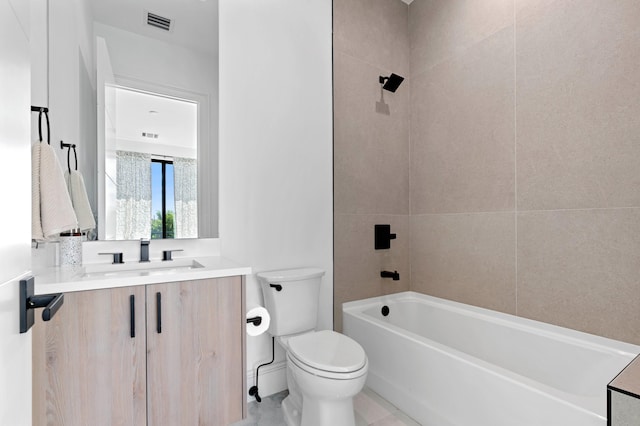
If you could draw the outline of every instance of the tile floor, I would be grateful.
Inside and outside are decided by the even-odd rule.
[[[354,405],[356,417],[356,426],[420,426],[420,425],[367,387],[354,398]],[[248,405],[248,415],[246,420],[234,424],[231,426],[284,426],[284,422],[281,407],[282,400],[289,394],[286,390],[282,392],[263,398],[262,403],[252,402]]]

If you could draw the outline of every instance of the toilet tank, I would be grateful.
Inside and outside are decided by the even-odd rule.
[[[315,268],[304,268],[263,272],[256,274],[261,285],[265,302],[265,306],[271,316],[271,320],[268,332],[274,336],[281,336],[299,333],[316,329],[320,284],[325,271]]]

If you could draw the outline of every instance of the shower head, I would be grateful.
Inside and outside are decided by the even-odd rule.
[[[393,73],[388,77],[379,76],[379,83],[384,85],[382,88],[386,90],[391,92],[395,92],[402,82],[403,82],[404,78]]]

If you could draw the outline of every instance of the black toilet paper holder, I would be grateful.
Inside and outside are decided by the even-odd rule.
[[[251,323],[255,326],[257,326],[261,325],[262,321],[262,317],[260,316],[255,316],[257,317],[247,318],[246,321],[247,323]]]

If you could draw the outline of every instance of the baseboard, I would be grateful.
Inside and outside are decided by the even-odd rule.
[[[287,389],[286,374],[286,361],[282,361],[266,366],[260,368],[259,381],[259,394],[262,398],[282,391]],[[255,369],[247,371],[247,390],[255,385]],[[253,401],[254,397],[247,395],[247,401]]]

